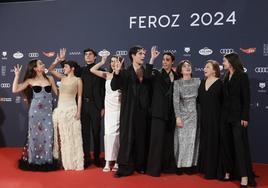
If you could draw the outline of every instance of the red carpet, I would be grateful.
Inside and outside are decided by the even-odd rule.
[[[113,173],[105,173],[99,168],[93,166],[83,171],[65,171],[61,170],[53,172],[25,172],[17,168],[17,161],[21,154],[21,149],[15,148],[0,148],[0,188],[73,188],[83,188],[81,187],[91,188],[162,188],[233,188],[239,187],[239,182],[222,182],[215,180],[205,180],[199,175],[194,175],[190,176],[186,175],[179,176],[175,175],[163,175],[158,178],[156,178],[145,175],[136,174],[132,176],[118,179],[113,177]],[[254,164],[254,170],[260,177],[256,179],[259,187],[262,188],[268,187],[268,165],[260,164]]]

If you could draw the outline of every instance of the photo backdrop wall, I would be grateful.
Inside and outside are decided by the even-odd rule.
[[[225,0],[221,1],[209,0],[198,1],[194,0],[167,0],[163,1],[143,0],[130,1],[124,0],[105,1],[101,0],[49,0],[43,1],[12,3],[0,3],[0,143],[2,147],[21,146],[25,143],[27,130],[27,108],[21,94],[12,94],[11,89],[14,76],[13,65],[22,64],[24,70],[30,59],[37,58],[41,59],[48,67],[55,57],[60,48],[67,47],[67,59],[77,60],[81,66],[85,64],[83,60],[83,49],[90,47],[99,51],[103,49],[109,50],[113,54],[123,55],[129,64],[127,52],[130,47],[137,44],[144,46],[147,50],[146,62],[150,55],[150,47],[156,44],[160,52],[171,51],[176,55],[176,63],[183,59],[190,59],[193,64],[193,76],[203,78],[203,68],[207,59],[214,59],[222,63],[223,54],[235,51],[240,54],[245,66],[245,71],[249,74],[251,90],[251,116],[249,131],[252,157],[254,162],[268,163],[268,145],[267,138],[268,128],[267,124],[268,106],[267,88],[268,80],[268,30],[267,13],[268,1],[260,0],[256,1],[244,0]],[[162,59],[159,57],[156,66],[160,68]],[[61,71],[59,66],[57,71]]]

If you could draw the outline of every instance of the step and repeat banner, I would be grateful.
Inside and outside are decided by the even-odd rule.
[[[127,64],[129,64],[128,49],[132,46],[138,44],[144,46],[147,50],[146,60],[149,60],[151,46],[156,45],[161,52],[172,51],[176,57],[176,64],[183,59],[189,59],[193,64],[193,76],[203,78],[203,68],[206,60],[211,59],[217,60],[222,66],[223,55],[234,51],[239,53],[243,61],[246,71],[250,77],[251,95],[251,118],[249,130],[252,157],[254,162],[268,163],[268,144],[267,140],[268,128],[267,124],[268,108],[267,86],[268,82],[268,30],[267,13],[268,1],[261,0],[257,1],[243,0],[226,0],[222,1],[208,0],[199,1],[193,0],[173,0],[157,1],[149,0],[145,1],[139,0],[134,1],[118,0],[111,1],[97,0],[47,0],[43,1],[12,3],[0,3],[0,147],[24,146],[27,130],[27,108],[21,93],[15,95],[11,92],[14,75],[13,65],[22,64],[24,70],[31,59],[40,58],[48,67],[55,58],[60,48],[67,47],[67,59],[77,60],[81,66],[85,65],[83,58],[83,49],[90,47],[98,51],[105,49],[109,50],[112,54],[117,54],[125,57]],[[159,57],[156,67],[161,67],[161,57]],[[62,71],[60,66],[57,71]]]

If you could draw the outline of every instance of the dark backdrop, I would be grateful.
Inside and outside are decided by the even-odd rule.
[[[267,84],[268,67],[267,63],[268,57],[268,35],[267,12],[268,2],[263,0],[254,1],[246,0],[224,0],[220,1],[210,0],[197,1],[193,0],[167,0],[163,1],[143,0],[130,1],[124,0],[105,1],[101,0],[46,0],[48,1],[0,3],[0,64],[1,68],[0,81],[0,146],[22,146],[25,142],[27,127],[27,108],[20,94],[11,94],[11,86],[14,75],[13,66],[18,63],[25,68],[30,59],[39,58],[45,62],[47,67],[54,60],[55,56],[51,57],[44,56],[44,52],[57,52],[62,46],[68,49],[67,59],[77,60],[83,66],[83,49],[89,47],[97,50],[108,49],[113,54],[127,55],[127,49],[136,44],[140,44],[148,50],[147,57],[148,61],[151,46],[156,44],[161,52],[168,51],[174,52],[176,56],[176,63],[182,59],[188,59],[192,61],[194,68],[194,77],[203,77],[202,69],[206,60],[215,59],[221,63],[223,54],[233,51],[238,52],[241,56],[250,79],[251,85],[251,119],[249,131],[253,161],[258,162],[268,163],[268,142],[266,141],[268,129],[266,121],[268,113]],[[160,57],[157,65],[160,67]]]

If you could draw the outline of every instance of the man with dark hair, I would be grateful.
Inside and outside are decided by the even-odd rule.
[[[92,131],[94,147],[94,164],[99,167],[100,165],[100,161],[99,157],[100,151],[100,141],[101,119],[104,114],[104,107],[105,85],[105,80],[91,73],[90,70],[94,65],[97,57],[97,53],[93,49],[89,48],[84,50],[84,58],[86,63],[85,67],[81,68],[80,72],[83,83],[82,109],[81,112],[82,135],[83,141],[84,159],[85,167],[88,167],[90,164],[90,132]]]
[[[176,57],[170,52],[165,52],[162,57],[162,68],[159,72],[157,69],[153,69],[154,62],[160,53],[157,51],[156,47],[152,47],[151,52],[151,58],[148,64],[146,64],[146,75],[151,78],[152,86],[152,118],[150,140],[149,152],[148,156],[147,169],[146,174],[153,176],[160,176],[161,172],[170,173],[174,173],[176,169],[174,154],[174,131],[176,123],[173,105],[173,84],[174,80],[178,79],[177,74],[172,70],[172,66]]]
[[[117,161],[119,165],[118,171],[116,172],[115,177],[119,177],[131,175],[136,171],[139,173],[144,173],[146,165],[146,161],[148,140],[148,128],[150,118],[149,114],[150,100],[150,82],[145,76],[145,71],[142,65],[144,61],[145,55],[145,49],[140,46],[133,46],[129,51],[129,57],[132,63],[126,70],[121,70],[122,63],[119,63],[115,71],[113,78],[111,82],[111,86],[112,90],[121,89],[122,93],[121,105],[120,124],[120,146]]]

